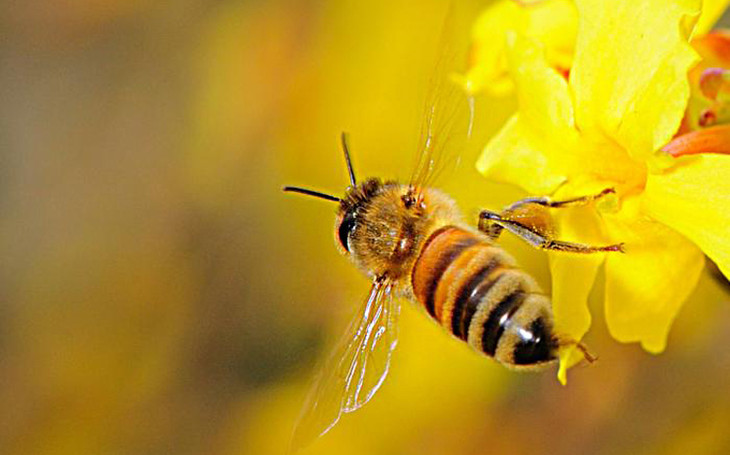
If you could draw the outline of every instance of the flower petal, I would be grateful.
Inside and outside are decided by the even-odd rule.
[[[488,144],[476,164],[477,170],[490,180],[514,184],[519,186],[531,194],[550,194],[565,180],[564,176],[550,168],[547,156],[541,152],[543,142],[531,132],[530,128],[526,127],[518,114],[512,117],[502,129]]]
[[[469,69],[461,80],[470,96],[485,90],[496,96],[510,92],[514,87],[508,76],[506,34],[511,31],[532,37],[545,45],[549,64],[557,68],[569,69],[572,61],[573,49],[577,27],[577,12],[571,0],[546,0],[527,6],[519,4],[513,0],[500,0],[491,5],[476,20],[472,29],[472,43]]]
[[[698,20],[695,30],[695,34],[704,34],[710,31],[717,22],[727,8],[730,1],[726,0],[703,0],[702,7],[702,12]]]
[[[606,259],[605,313],[609,331],[616,340],[623,342],[640,342],[645,350],[656,354],[664,350],[669,329],[682,304],[693,290],[704,266],[704,256],[697,246],[680,234],[663,224],[647,217],[640,212],[640,197],[636,196],[625,201],[620,213],[605,218],[608,231],[614,240],[625,242],[625,254],[608,255]]]
[[[712,154],[679,158],[675,167],[663,173],[649,175],[643,199],[645,210],[654,218],[677,230],[695,243],[715,262],[726,277],[730,276],[730,156]]]
[[[700,13],[700,0],[638,0],[627,2],[610,2],[603,0],[578,0],[579,28],[574,62],[570,77],[570,85],[575,98],[576,120],[579,129],[605,135],[623,147],[634,159],[643,160],[651,156],[652,152],[668,142],[680,125],[690,91],[686,73],[697,60],[697,55],[687,41],[693,18]]]
[[[591,326],[591,316],[588,309],[587,300],[594,283],[597,272],[604,259],[605,254],[585,255],[576,255],[557,252],[550,252],[549,258],[552,281],[552,306],[555,323],[555,330],[559,335],[579,342]],[[557,212],[556,217],[561,238],[591,244],[604,244],[605,238],[601,232],[599,221],[593,208],[584,207]],[[583,360],[584,355],[573,346],[562,349],[559,354],[560,362],[558,379],[565,386],[567,379],[567,369]]]

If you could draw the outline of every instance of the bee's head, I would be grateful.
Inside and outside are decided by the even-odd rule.
[[[369,179],[358,185],[356,179],[350,158],[347,134],[344,131],[341,136],[341,140],[351,184],[346,191],[344,198],[340,198],[324,193],[303,188],[286,186],[283,190],[304,194],[339,203],[339,207],[336,225],[337,240],[346,253],[350,253],[349,237],[355,230],[360,212],[369,202],[379,192],[383,185],[378,179]]]
[[[359,226],[358,222],[362,220],[363,212],[368,209],[373,199],[382,192],[384,185],[378,178],[370,178],[359,184],[349,187],[344,197],[340,201],[340,205],[336,221],[336,231],[337,239],[341,247],[348,253],[351,251],[350,244],[350,237],[356,230]]]
[[[439,215],[443,210],[442,206],[452,207],[453,203],[448,202],[444,203],[445,198],[432,190],[391,182],[383,182],[376,178],[369,178],[358,184],[350,161],[346,137],[343,132],[342,142],[350,178],[350,185],[342,198],[307,189],[295,187],[284,187],[285,191],[297,192],[339,203],[335,225],[335,237],[339,248],[344,253],[369,275],[378,276],[386,275],[392,277],[401,276],[415,259],[418,245],[424,240],[424,234],[430,221],[429,213]],[[432,200],[435,196],[437,203],[429,210],[429,196]]]

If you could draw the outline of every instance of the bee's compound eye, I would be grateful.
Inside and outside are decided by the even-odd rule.
[[[348,238],[350,233],[354,230],[356,223],[356,214],[354,210],[351,210],[346,213],[341,222],[339,226],[338,232],[339,240],[341,244],[348,252],[350,251]]]
[[[410,191],[400,197],[406,209],[410,209],[414,204],[415,202],[415,198],[411,192]]]

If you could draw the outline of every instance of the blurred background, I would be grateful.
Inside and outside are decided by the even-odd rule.
[[[339,194],[348,183],[337,136],[348,130],[358,176],[409,177],[417,143],[421,112],[446,10],[442,1],[181,0],[169,2],[111,0],[33,1],[0,3],[0,359],[0,454],[284,454],[317,360],[328,351],[370,286],[333,246],[334,204],[280,192],[283,184],[302,185]],[[336,428],[304,451],[313,454],[492,454],[577,453],[616,454],[730,453],[730,294],[707,275],[680,313],[665,353],[656,357],[609,339],[602,317],[600,281],[593,297],[594,326],[586,341],[601,358],[597,365],[571,370],[568,387],[559,386],[553,371],[532,375],[511,373],[456,342],[412,306],[404,304],[399,344],[387,382],[367,407],[343,418]],[[485,182],[472,168],[481,147],[515,109],[513,98],[478,98],[474,137],[462,150],[459,164],[442,175],[439,185],[457,198],[468,217],[483,207],[495,209],[523,195],[515,189]],[[502,242],[546,289],[550,283],[545,256],[506,235]],[[466,50],[471,22],[489,1],[457,1],[455,48]]]

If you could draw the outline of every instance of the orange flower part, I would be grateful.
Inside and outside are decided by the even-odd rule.
[[[701,57],[701,61],[690,71],[689,76],[691,88],[691,94],[681,132],[712,126],[718,124],[730,122],[730,33],[726,30],[716,30],[692,40],[691,44]]]
[[[717,100],[719,93],[727,94],[730,90],[730,71],[720,68],[708,68],[702,72],[699,81],[699,88],[704,96],[712,100]]]
[[[661,149],[663,151],[676,158],[682,156],[710,153],[730,155],[730,125],[720,125],[691,132],[678,136]]]

